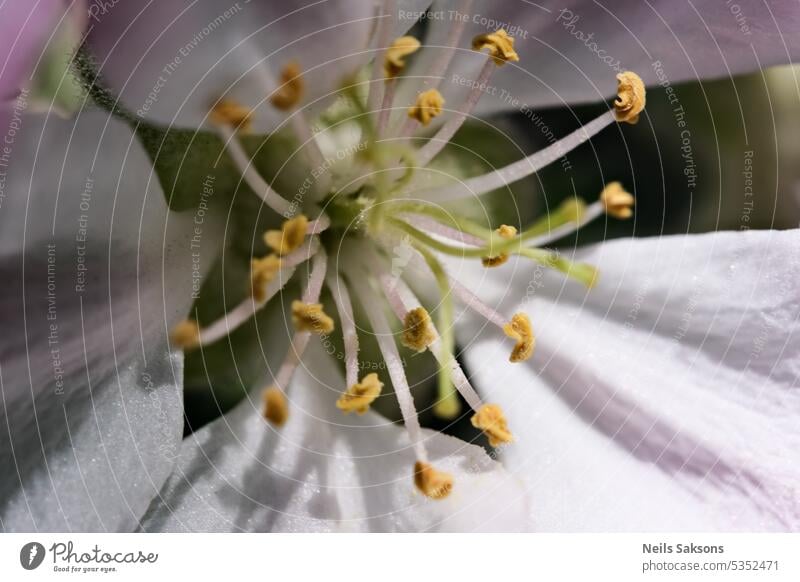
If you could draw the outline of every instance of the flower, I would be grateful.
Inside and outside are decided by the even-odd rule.
[[[374,30],[376,51],[367,50],[372,16],[361,3],[330,2],[329,10],[283,12],[261,4],[220,13],[207,4],[179,13],[161,3],[151,8],[175,33],[154,29],[135,4],[112,8],[89,41],[99,68],[131,118],[210,130],[219,136],[247,196],[286,220],[251,237],[239,301],[227,302],[216,317],[189,308],[194,291],[224,247],[212,208],[191,216],[168,212],[142,149],[120,122],[95,113],[61,123],[34,119],[14,166],[13,191],[30,191],[49,217],[56,208],[50,192],[84,192],[53,233],[94,224],[92,253],[75,246],[76,264],[101,275],[82,288],[51,299],[49,261],[44,285],[11,288],[10,312],[24,314],[9,349],[10,375],[34,395],[14,394],[9,434],[20,435],[6,456],[14,462],[36,437],[21,420],[29,409],[48,411],[47,443],[8,492],[2,523],[12,529],[36,528],[181,530],[480,529],[608,529],[610,495],[595,502],[580,471],[618,471],[599,493],[620,487],[655,486],[665,502],[623,525],[629,529],[685,527],[795,529],[797,515],[795,465],[780,462],[798,449],[791,375],[792,301],[785,285],[797,276],[792,257],[798,233],[725,234],[609,243],[569,254],[546,246],[604,216],[631,217],[634,197],[612,182],[589,204],[573,199],[532,225],[481,224],[462,213],[475,198],[537,171],[614,123],[635,123],[645,111],[644,83],[635,71],[611,71],[595,42],[575,43],[576,13],[551,15],[571,52],[587,50],[604,80],[589,88],[564,74],[563,94],[577,101],[608,97],[607,87],[616,83],[617,97],[599,117],[540,152],[499,169],[444,184],[430,178],[436,157],[471,114],[498,110],[481,98],[490,84],[502,86],[532,105],[554,98],[519,83],[521,69],[537,50],[519,27],[545,22],[528,11],[506,15],[482,3],[440,3],[474,17],[434,25],[418,51],[406,38],[401,13],[381,7]],[[179,446],[182,351],[205,350],[256,318],[271,347],[262,357],[264,398],[247,397],[235,410],[184,439],[177,458],[163,451]],[[438,415],[450,419],[460,414],[460,393],[473,420],[507,460],[507,470],[475,446],[421,428],[398,346],[399,339],[419,352],[429,351],[439,364]],[[248,132],[292,129],[313,184],[298,199],[265,178],[244,141]],[[384,382],[360,373],[356,301],[378,344],[404,420],[404,431],[370,410]],[[65,312],[64,351],[54,356],[51,340],[37,342],[38,357],[70,380],[69,409],[48,390],[54,386],[46,365],[33,379],[29,356],[14,338],[47,337],[50,304]],[[12,263],[53,235],[27,236],[28,202],[17,197],[6,218]],[[764,313],[769,324],[751,355],[757,377],[742,362],[753,330],[739,338],[729,322],[742,318],[755,324]],[[562,487],[574,489],[592,513],[564,519],[552,501]],[[704,407],[669,399],[672,373],[683,391],[704,380]],[[340,332],[343,340],[344,379],[316,341]],[[40,170],[40,143],[53,150],[45,159],[75,158],[64,173]],[[104,189],[120,195],[99,197],[96,222],[82,206],[95,199],[94,166]],[[48,296],[48,307],[29,322],[27,290]],[[733,288],[763,298],[757,314],[730,292]],[[660,389],[649,407],[639,403],[638,381]],[[524,299],[531,266],[548,284]],[[84,313],[98,315],[90,327],[91,350],[74,349],[86,336]],[[314,137],[311,122],[327,104],[325,130]],[[455,333],[462,342],[472,379],[456,359]],[[726,324],[719,330],[710,315],[724,298]],[[281,294],[292,314],[263,309]],[[366,84],[353,75],[377,52]],[[27,502],[41,491],[54,492],[50,505]],[[143,406],[164,398],[166,411],[155,416]],[[584,7],[598,28],[605,20],[598,7]],[[96,455],[110,446],[121,453],[99,464]],[[737,38],[725,36],[728,52],[746,45]],[[446,70],[472,82],[443,83]],[[122,337],[114,333],[114,314],[122,311]],[[690,361],[693,345],[711,360]],[[510,25],[487,29],[480,16]],[[617,336],[627,329],[637,342],[633,347]],[[303,281],[298,295],[285,286],[291,279]],[[339,404],[358,396],[355,413]],[[569,447],[580,437],[587,441],[580,453]],[[128,398],[137,413],[126,426]],[[768,430],[778,417],[781,440]],[[70,144],[102,144],[89,152]],[[681,511],[658,513],[669,501]],[[77,476],[67,452],[76,449]],[[75,507],[60,506],[64,490]],[[628,41],[619,50],[633,61]],[[81,275],[69,262],[66,277]],[[119,229],[118,198],[125,204]],[[685,267],[685,250],[696,263]]]

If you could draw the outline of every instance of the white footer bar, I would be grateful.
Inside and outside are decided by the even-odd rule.
[[[308,580],[341,581],[414,579],[419,580],[508,580],[677,581],[709,580],[730,581],[800,581],[800,534],[443,534],[391,535],[347,534],[3,534],[0,538],[0,580],[144,580],[155,575],[159,581],[173,575],[183,580],[243,580],[242,576],[259,576],[261,580]]]

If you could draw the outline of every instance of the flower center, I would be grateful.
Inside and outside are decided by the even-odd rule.
[[[420,92],[414,103],[396,103],[396,87],[408,62],[420,48],[419,40],[405,36],[388,43],[389,18],[384,20],[377,37],[387,39],[376,63],[367,99],[348,89],[342,92],[354,107],[363,147],[353,148],[341,177],[316,180],[317,190],[304,204],[303,215],[256,171],[239,139],[248,129],[254,113],[224,98],[214,105],[211,117],[243,179],[268,207],[286,219],[281,228],[263,233],[270,254],[252,257],[247,298],[217,322],[184,321],[173,329],[172,343],[186,350],[197,349],[222,339],[264,307],[282,289],[300,263],[311,262],[302,297],[292,302],[292,319],[295,330],[286,357],[263,394],[265,419],[280,427],[290,414],[286,391],[312,336],[334,333],[339,324],[343,338],[346,382],[336,405],[344,413],[365,413],[380,394],[384,383],[375,372],[359,377],[359,340],[354,321],[351,292],[362,306],[384,359],[416,457],[410,473],[417,488],[430,498],[441,499],[457,486],[450,475],[439,472],[429,463],[412,395],[396,342],[418,352],[428,351],[437,360],[439,390],[435,413],[450,419],[460,414],[459,393],[473,410],[472,424],[486,434],[492,447],[514,440],[500,406],[483,402],[454,357],[453,302],[457,300],[495,326],[498,333],[511,339],[509,362],[526,362],[534,354],[535,338],[529,316],[523,312],[503,317],[447,272],[441,256],[481,261],[485,268],[500,268],[513,255],[536,262],[592,287],[598,275],[591,265],[571,263],[546,246],[604,213],[617,218],[630,218],[634,199],[617,183],[610,183],[592,205],[575,198],[527,227],[504,225],[491,229],[444,209],[439,204],[480,195],[537,171],[614,122],[635,123],[645,104],[642,80],[630,71],[619,75],[619,94],[611,110],[556,143],[520,161],[450,187],[414,189],[414,169],[426,166],[438,155],[469,116],[494,68],[519,60],[512,37],[502,29],[474,38],[471,47],[487,55],[474,89],[461,104],[449,109],[437,86]],[[311,168],[326,158],[318,140],[313,138],[301,107],[304,91],[303,75],[298,63],[290,63],[279,74],[280,83],[268,99],[277,110],[291,111],[292,123]],[[433,318],[406,282],[418,276],[434,280],[440,294]],[[440,117],[445,120],[421,147],[412,147],[408,138]],[[325,286],[332,297],[337,313],[326,313],[319,299]],[[450,54],[432,61],[433,73],[448,68]],[[406,108],[408,116],[391,126],[391,109]],[[395,334],[386,316],[387,303],[400,331]],[[329,251],[340,255],[335,264],[327,259]],[[396,250],[403,249],[399,269]]]

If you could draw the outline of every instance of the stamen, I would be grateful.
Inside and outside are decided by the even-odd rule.
[[[474,294],[470,291],[462,284],[451,277],[450,281],[453,292],[465,306],[495,325],[502,330],[508,321],[488,305],[484,303]]]
[[[500,266],[508,261],[509,255],[506,253],[501,253],[494,256],[485,257],[481,258],[483,266],[488,268]],[[503,238],[508,239],[513,239],[517,234],[517,230],[514,226],[503,225],[496,230],[497,234]]]
[[[444,47],[435,47],[439,52],[439,56],[433,63],[430,69],[425,76],[427,79],[431,79],[434,83],[433,88],[438,88],[445,73],[453,57],[460,42],[461,37],[468,21],[466,18],[456,18],[454,22],[443,19],[435,19],[432,26],[447,26],[448,30],[448,34]],[[456,8],[461,15],[466,15],[470,14],[472,5],[472,0],[461,0]]]
[[[493,404],[484,404],[472,418],[471,422],[473,426],[481,430],[488,437],[490,446],[495,447],[512,442],[514,437],[508,428],[506,419],[499,405]]]
[[[450,474],[436,470],[432,465],[426,462],[416,461],[414,468],[414,481],[417,488],[426,496],[432,499],[442,499],[446,497],[451,493],[453,486],[453,478]]]
[[[320,147],[302,110],[298,109],[293,112],[290,117],[290,123],[305,154],[312,168],[319,170],[315,183],[317,196],[320,198],[328,193],[331,181],[331,176],[329,171],[325,170],[326,166],[326,161]],[[282,214],[287,215],[292,213],[293,209]]]
[[[385,53],[390,42],[391,37],[394,24],[394,15],[396,12],[396,0],[385,0],[381,4],[378,15],[380,19],[377,31],[377,46],[380,52],[373,61],[371,79],[367,101],[367,110],[371,112],[375,111],[381,100],[381,93],[384,84],[377,81],[383,76],[383,60],[380,55]]]
[[[623,188],[620,182],[614,181],[606,185],[600,195],[600,201],[606,213],[609,215],[619,219],[629,219],[633,214],[632,207],[635,202],[635,198]]]
[[[645,106],[646,100],[646,93],[644,84],[642,80],[637,74],[630,71],[626,71],[617,75],[618,85],[618,97],[614,102],[614,107],[617,121],[634,124],[638,123],[639,115]]]
[[[200,345],[200,329],[196,321],[187,319],[174,326],[170,335],[170,340],[173,346],[181,349],[188,350],[196,347]]]
[[[422,230],[441,236],[460,243],[475,246],[482,246],[487,242],[483,239],[444,224],[428,216],[414,216],[407,218],[407,221],[416,228]]]
[[[275,377],[273,386],[268,389],[264,394],[265,403],[264,416],[276,426],[281,426],[288,416],[288,406],[285,392],[301,360],[310,339],[310,332],[297,332],[293,336],[287,353]],[[269,404],[273,405],[270,411]],[[269,418],[271,413],[274,418]],[[265,400],[270,397],[269,401]]]
[[[320,244],[317,237],[313,237],[303,246],[281,260],[282,269],[278,272],[278,277],[267,285],[263,300],[259,301],[250,296],[207,327],[200,330],[199,345],[209,345],[228,335],[251,318],[256,312],[262,308],[283,288],[293,275],[296,267],[303,262],[316,255],[320,250]]]
[[[383,385],[380,381],[376,373],[370,373],[361,380],[361,382],[350,385],[346,392],[340,396],[336,403],[337,408],[342,409],[345,413],[354,412],[360,415],[365,413],[373,401],[380,395]]]
[[[281,230],[269,230],[264,235],[264,241],[268,247],[272,248],[278,255],[285,255],[295,250],[301,246],[308,231],[309,221],[305,215],[301,214],[293,218],[285,221],[282,226]]]
[[[378,116],[378,120],[376,130],[376,140],[382,138],[386,130],[392,110],[392,106],[397,88],[397,79],[391,79],[387,81],[381,106]]]
[[[436,338],[430,316],[424,307],[418,307],[408,311],[402,319],[404,326],[401,341],[405,346],[419,353],[425,351]]]
[[[428,345],[428,349],[436,358],[440,366],[449,366],[452,374],[453,383],[458,391],[465,399],[470,407],[477,411],[482,405],[481,399],[468,380],[457,360],[453,357],[444,357],[441,339],[435,327],[431,322],[431,330],[434,340]],[[400,321],[404,321],[404,314],[419,308],[419,301],[405,282],[401,279],[394,279],[384,272],[381,276],[381,284],[389,304]],[[449,414],[441,414],[446,418],[452,418],[458,414],[459,409]],[[444,402],[459,401],[454,399],[439,401],[438,405]],[[415,254],[417,260],[421,259],[421,255]]]
[[[249,156],[245,151],[238,139],[237,133],[229,123],[218,124],[217,130],[221,137],[232,160],[241,173],[245,182],[269,207],[277,213],[285,215],[293,211],[292,204],[272,189],[262,177],[253,165]]]
[[[280,77],[280,86],[270,95],[269,100],[273,106],[282,111],[287,111],[292,109],[298,105],[301,100],[304,93],[304,82],[302,78],[302,70],[298,62],[294,61],[289,63],[282,69]]]
[[[456,279],[449,277],[450,287],[459,300],[476,313],[502,330],[518,343],[512,353],[512,358],[518,350],[523,354],[526,350],[528,345],[519,345],[524,343],[529,345],[530,352],[525,359],[530,358],[535,342],[528,316],[523,313],[516,314],[509,323],[498,313],[494,309],[487,305]],[[481,405],[480,399],[469,384],[455,358],[454,373],[456,386],[465,385],[470,390],[459,390],[473,409],[478,410]],[[516,320],[522,324],[513,328],[514,335],[510,335],[506,328],[513,325]],[[416,268],[420,266],[422,262],[416,255],[412,260],[412,265]],[[517,327],[523,330],[527,329],[529,333],[525,334],[528,339],[523,342],[522,334],[517,332]],[[390,303],[396,311],[395,304],[390,299]],[[406,294],[412,294],[409,289]]]
[[[385,52],[384,61],[384,73],[388,80],[394,78],[404,70],[406,64],[404,58],[418,51],[420,47],[420,41],[412,36],[403,36],[394,40]]]
[[[433,188],[410,192],[409,197],[441,203],[480,195],[511,184],[539,171],[551,163],[559,159],[600,132],[604,128],[616,122],[615,112],[611,109],[560,140],[529,156],[495,171],[463,181],[463,182],[440,188]]]
[[[395,39],[385,52],[384,61],[384,72],[386,79],[382,103],[378,118],[376,134],[378,139],[382,137],[388,124],[397,87],[397,76],[404,70],[406,65],[405,58],[420,49],[420,42],[413,36],[404,36]]]
[[[239,131],[246,132],[250,130],[252,112],[250,109],[242,105],[231,99],[223,98],[218,101],[213,107],[210,114],[210,118],[213,124],[228,126],[235,128]]]
[[[493,58],[494,62],[497,66],[501,66],[509,62],[515,62],[519,61],[519,56],[514,50],[514,37],[508,35],[505,29],[502,28],[492,33],[479,35],[474,38],[472,44],[472,49],[480,51],[484,49],[488,49],[488,54]]]
[[[420,122],[423,126],[427,126],[432,119],[440,115],[445,102],[440,92],[436,89],[430,89],[419,94],[416,101],[415,105],[408,109],[408,114],[409,118],[415,119]]]
[[[357,383],[359,367],[358,362],[359,342],[355,324],[355,319],[351,301],[346,285],[333,269],[327,278],[327,285],[333,297],[339,317],[342,329],[345,357],[346,386],[351,386]]]
[[[531,357],[533,353],[535,345],[535,338],[530,321],[527,315],[523,313],[517,313],[512,318],[511,322],[507,323],[503,328],[506,335],[517,342],[509,358],[509,362],[516,363],[525,361]]]
[[[322,304],[316,303],[305,303],[299,300],[294,300],[291,307],[293,323],[297,331],[311,332],[319,335],[331,333],[335,328],[333,319],[324,312]]]
[[[483,67],[468,96],[454,117],[446,122],[437,132],[418,152],[416,158],[419,166],[424,167],[447,145],[478,103],[492,73],[496,67],[493,58],[489,57]]]
[[[263,416],[272,424],[277,427],[283,426],[288,418],[288,403],[286,397],[280,389],[274,386],[265,389],[262,394],[263,408]]]
[[[300,363],[305,350],[308,345],[311,335],[311,331],[297,331],[293,336],[287,353],[274,379],[273,387],[283,395]],[[317,301],[320,295],[327,268],[327,259],[325,250],[321,248],[313,258],[311,272],[302,299],[305,304]]]
[[[318,234],[328,229],[330,225],[330,219],[327,215],[323,214],[316,219],[308,222],[307,230],[306,234],[309,235]]]
[[[453,382],[452,378],[455,346],[454,328],[454,312],[449,280],[442,266],[435,256],[425,248],[419,245],[414,245],[415,250],[421,255],[434,277],[439,290],[440,302],[438,312],[439,328],[441,332],[440,339],[437,343],[436,356],[440,366],[438,377],[439,399],[434,407],[434,413],[441,418],[449,419],[454,418],[460,413],[461,405],[452,388]]]
[[[496,242],[490,238],[488,246],[480,247],[458,247],[447,244],[415,228],[404,221],[394,218],[388,218],[387,222],[407,234],[417,242],[424,246],[447,255],[463,258],[472,257],[481,257],[498,252],[502,252],[514,248],[514,254],[534,260],[545,266],[558,270],[590,287],[596,282],[597,272],[593,266],[580,263],[573,263],[563,257],[556,251],[538,248],[523,247],[519,248],[519,240],[514,239]],[[422,246],[418,245],[418,249],[422,250]],[[497,234],[493,235],[500,238]]]
[[[383,313],[383,307],[365,283],[354,287],[358,294],[376,338],[394,388],[405,426],[415,453],[418,462],[427,463],[427,453],[425,449],[424,442],[412,395],[404,372],[402,360],[394,341],[391,329]],[[359,271],[349,275],[350,280],[365,281],[366,274]]]
[[[523,159],[508,165],[498,170],[443,188],[422,190],[413,193],[414,197],[439,202],[449,201],[471,196],[478,196],[490,191],[513,183],[539,171],[543,168],[585,142],[612,123],[626,121],[634,124],[645,105],[645,89],[642,81],[635,73],[627,72],[618,75],[619,87],[618,97],[614,104],[614,109],[602,114],[587,124],[547,147]]]
[[[250,293],[254,300],[258,302],[265,301],[267,294],[267,287],[275,277],[281,268],[281,259],[277,256],[272,254],[262,258],[251,260],[251,270]]]
[[[603,214],[605,210],[601,202],[596,202],[588,206],[581,198],[570,197],[555,210],[520,233],[518,239],[514,244],[523,243],[527,247],[543,247],[575,231]],[[442,209],[433,205],[414,203],[397,204],[399,212],[420,213],[420,216],[415,214],[407,221],[414,227],[461,243],[478,247],[485,246],[488,241],[492,244],[492,249],[496,246],[491,236],[491,231],[463,219],[458,219]],[[451,228],[441,222],[455,222],[457,228]],[[501,244],[499,249],[504,250],[512,245]]]
[[[438,50],[438,58],[433,61],[428,71],[423,74],[422,78],[429,80],[431,88],[438,89],[444,79],[444,75],[450,64],[460,43],[461,37],[468,21],[464,18],[456,18],[454,22],[443,19],[435,19],[431,26],[447,26],[448,34],[443,46],[427,46],[428,51]],[[406,118],[395,132],[398,139],[405,139],[410,137],[419,126],[413,119]],[[461,0],[456,7],[456,11],[464,16],[471,13],[472,0]],[[427,165],[427,161],[419,165]]]
[[[277,98],[277,105],[283,105],[296,98],[298,102],[302,98],[303,84],[300,67],[296,62],[290,63],[283,69],[280,82],[276,79],[270,67],[266,65],[266,61],[263,58],[253,70],[260,82],[265,92],[270,94],[270,101]],[[304,112],[302,108],[295,106],[288,117],[288,121],[298,141],[299,147],[303,152],[312,168],[325,168],[325,159]],[[322,170],[314,183],[314,194],[320,197],[328,192],[330,184],[330,173]],[[294,209],[289,205],[286,209],[276,211],[286,216],[293,214]],[[254,190],[261,195],[261,189]]]

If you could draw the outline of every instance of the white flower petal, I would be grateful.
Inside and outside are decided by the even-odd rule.
[[[800,15],[793,1],[742,0],[737,2],[695,3],[668,0],[649,2],[626,0],[612,2],[574,1],[563,3],[532,3],[521,0],[498,2],[491,0],[476,0],[468,16],[470,27],[461,46],[467,50],[471,37],[504,26],[515,38],[520,60],[496,70],[490,82],[491,86],[479,103],[476,113],[485,114],[503,110],[600,101],[616,94],[616,73],[626,70],[634,70],[649,84],[661,83],[660,72],[673,84],[683,81],[725,77],[796,60],[800,54]],[[486,57],[464,50],[449,73],[450,86],[445,94],[453,104],[464,91],[453,79],[475,79]]]
[[[534,268],[521,267],[510,281],[497,270],[479,292],[503,303],[504,312],[523,310],[530,314],[539,344],[529,363],[492,365],[509,353],[509,342],[480,339],[466,350],[466,361],[483,393],[503,404],[518,442],[506,450],[507,467],[525,479],[533,498],[533,519],[538,530],[796,530],[800,525],[800,418],[798,317],[800,302],[795,290],[800,268],[800,231],[766,231],[610,242],[580,252],[577,258],[599,266],[602,278],[590,292]],[[478,333],[474,325],[464,338]]]
[[[329,92],[336,90],[346,74],[353,72],[369,58],[367,42],[374,22],[371,3],[334,0],[313,4],[294,0],[283,2],[244,2],[232,4],[217,2],[123,2],[96,16],[90,41],[104,79],[133,112],[163,124],[196,127],[202,126],[211,105],[224,96],[257,109],[254,119],[254,130],[270,131],[286,118],[286,114],[275,110],[265,98],[276,88],[281,69],[291,61],[297,61],[303,70],[306,92],[301,106],[307,106],[312,113],[330,102]]]
[[[446,500],[431,501],[415,491],[412,481],[414,457],[404,431],[374,413],[345,416],[333,405],[342,384],[341,375],[322,350],[313,346],[307,353],[314,372],[307,368],[299,370],[289,393],[291,404],[289,422],[277,431],[261,417],[258,394],[240,404],[235,410],[185,440],[178,469],[148,514],[143,526],[147,531],[418,531],[443,530],[472,531],[493,530],[514,531],[527,529],[525,499],[519,483],[479,448],[448,436],[426,431],[427,445],[434,466],[455,476],[454,490]]]
[[[126,126],[102,113],[85,113],[70,121],[54,117],[4,118],[3,133],[13,138],[0,215],[0,270],[4,283],[0,290],[4,332],[0,338],[0,372],[2,376],[0,411],[3,435],[0,457],[9,477],[2,482],[0,518],[4,530],[131,530],[170,472],[182,434],[182,356],[170,354],[165,342],[167,327],[185,314],[191,302],[193,265],[189,237],[194,227],[192,213],[179,218],[169,213],[145,154]],[[209,231],[209,243],[201,255],[201,271],[211,263],[217,251],[211,247]]]
[[[87,374],[64,376],[64,393],[51,392],[40,394],[33,403],[30,397],[14,401],[3,413],[0,429],[13,435],[0,443],[0,459],[6,471],[2,486],[3,501],[0,517],[3,531],[132,531],[174,466],[182,433],[182,402],[181,393],[182,355],[171,355],[164,343],[148,351],[146,363],[140,355],[130,355],[114,370],[102,377],[90,368],[92,388],[85,386]],[[31,366],[50,367],[53,363],[44,357],[31,362]]]

